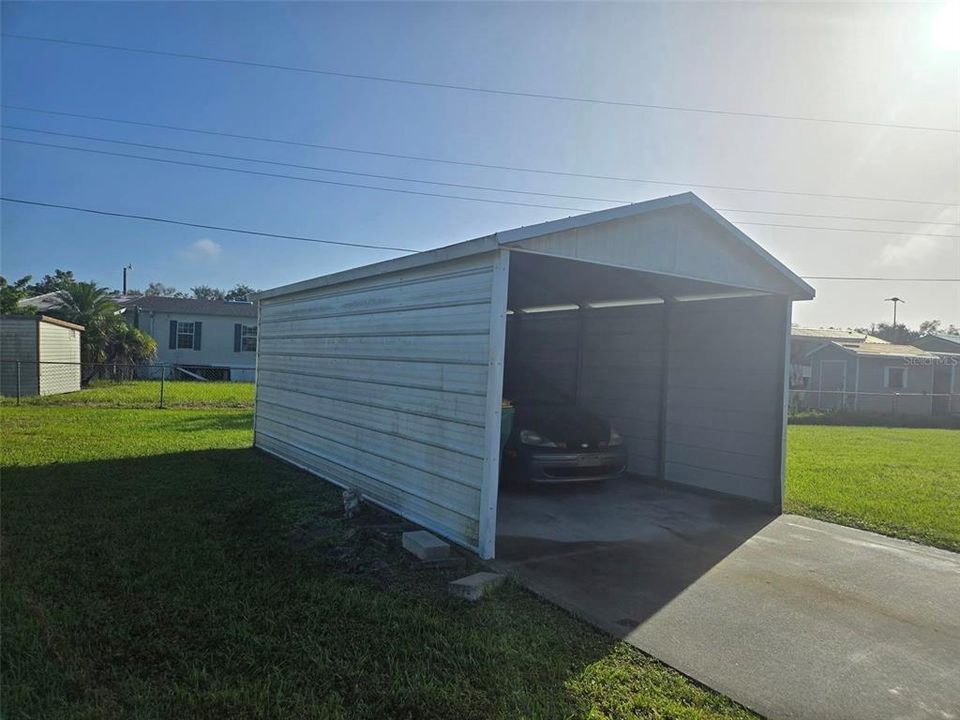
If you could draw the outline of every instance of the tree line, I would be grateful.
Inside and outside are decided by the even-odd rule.
[[[960,336],[960,328],[952,324],[946,326],[939,320],[928,320],[920,323],[919,328],[915,330],[902,323],[894,324],[888,323],[873,324],[868,328],[856,328],[855,332],[871,335],[895,344],[912,344],[921,337],[928,334],[943,334]]]
[[[142,331],[127,324],[123,318],[118,300],[122,296],[118,290],[100,286],[92,281],[78,281],[71,270],[58,269],[34,283],[29,275],[11,282],[0,275],[0,314],[36,314],[36,308],[26,303],[21,306],[23,300],[53,292],[58,292],[60,302],[44,311],[46,315],[84,326],[85,330],[81,335],[81,361],[85,363],[113,363],[126,365],[147,362],[156,356],[157,344],[154,339]],[[145,290],[127,290],[128,297],[155,296],[219,300],[247,301],[256,290],[246,285],[238,284],[230,291],[203,285],[192,288],[189,294],[158,282],[149,284]]]
[[[184,292],[160,282],[150,282],[144,290],[134,289],[127,289],[127,297],[154,296],[211,300],[248,301],[257,290],[247,285],[238,282],[230,291],[205,285],[201,285],[191,288],[189,292]],[[12,284],[24,292],[23,297],[33,297],[60,290],[65,290],[77,282],[72,271],[57,268],[52,275],[48,274],[38,281],[30,284],[31,276],[27,276]],[[120,296],[122,291],[111,289],[106,292],[114,296]]]

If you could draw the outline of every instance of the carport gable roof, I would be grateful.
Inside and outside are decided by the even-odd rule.
[[[719,231],[718,236],[726,238],[742,251],[741,257],[754,259],[771,280],[768,287],[740,286],[749,289],[786,295],[794,299],[813,299],[815,290],[692,192],[680,194],[503,231],[475,239],[269,289],[255,296],[260,300],[328,287],[377,275],[391,273],[493,251],[502,247],[528,252],[537,252],[524,246],[527,241],[641,216],[674,208],[689,208]],[[723,282],[715,277],[701,277],[621,264],[614,257],[606,264],[683,278],[716,283]],[[587,257],[572,258],[590,262],[603,262]]]

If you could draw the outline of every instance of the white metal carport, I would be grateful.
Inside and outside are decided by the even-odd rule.
[[[569,306],[575,318],[573,372],[578,396],[587,406],[605,402],[603,360],[615,358],[628,381],[635,374],[655,379],[656,396],[632,390],[619,392],[639,429],[631,437],[636,470],[662,479],[780,505],[782,492],[785,395],[791,300],[812,298],[812,289],[694,195],[689,193],[519,229],[261,292],[255,427],[255,446],[340,484],[488,558],[495,554],[501,404],[508,312],[526,327],[547,317],[544,306]],[[559,342],[560,333],[546,333],[547,342]]]

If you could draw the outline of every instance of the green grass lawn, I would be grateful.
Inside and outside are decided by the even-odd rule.
[[[2,630],[0,698],[5,718],[458,718],[749,718],[746,710],[512,585],[476,606],[453,600],[444,591],[452,571],[417,569],[399,549],[398,537],[374,527],[388,518],[369,512],[366,518],[344,521],[339,494],[333,487],[252,449],[249,409],[112,409],[86,402],[0,408],[2,451]],[[68,399],[95,397],[96,388]]]
[[[960,551],[960,430],[800,425],[789,427],[786,495],[786,510],[792,512],[953,550]]]
[[[118,382],[103,380],[94,380],[90,386],[75,392],[43,396],[29,396],[21,398],[21,405],[104,407],[129,408],[156,408],[160,405],[161,384],[159,380],[141,380]],[[254,383],[244,383],[186,381],[164,381],[163,386],[163,403],[165,408],[252,408],[254,397]],[[1,405],[16,405],[16,398],[2,397]]]

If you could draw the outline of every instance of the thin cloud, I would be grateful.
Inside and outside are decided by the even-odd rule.
[[[208,238],[201,238],[192,243],[188,248],[183,251],[183,255],[188,259],[196,261],[216,261],[222,254],[223,249],[220,244]]]
[[[888,243],[883,248],[880,254],[880,263],[887,266],[900,266],[910,263],[923,262],[946,246],[944,241],[929,237],[918,237],[914,236],[902,241]]]

